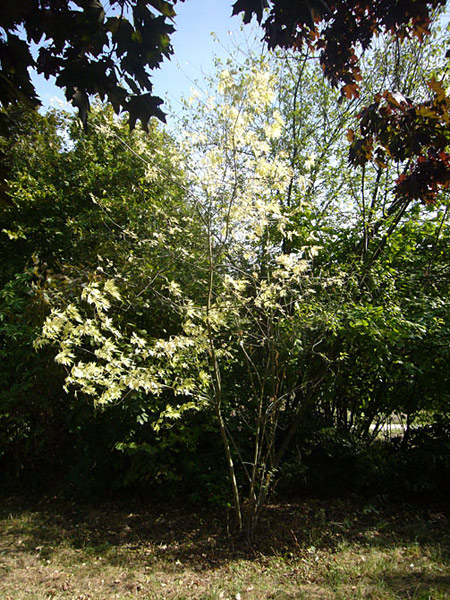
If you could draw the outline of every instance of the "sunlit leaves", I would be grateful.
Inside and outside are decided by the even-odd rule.
[[[200,204],[204,210],[217,211],[215,223],[222,222],[220,234],[229,244],[233,239],[238,246],[248,241],[249,247],[261,237],[270,222],[281,229],[286,223],[287,215],[281,211],[278,197],[287,189],[292,177],[292,171],[287,156],[283,151],[273,152],[272,145],[282,134],[284,124],[280,113],[273,105],[275,94],[275,79],[265,64],[245,72],[225,68],[219,73],[216,95],[210,95],[205,105],[201,99],[192,99],[191,110],[196,106],[205,122],[214,118],[216,122],[214,128],[199,130],[194,123],[185,148],[193,147],[193,154],[199,156],[198,169],[198,190],[202,189],[205,195]]]

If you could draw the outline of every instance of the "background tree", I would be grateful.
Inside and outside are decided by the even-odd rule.
[[[368,49],[375,36],[389,32],[399,42],[413,35],[421,41],[430,34],[430,26],[439,13],[437,9],[445,5],[445,0],[407,1],[400,6],[396,3],[383,0],[372,2],[356,0],[352,2],[340,1],[325,3],[321,1],[292,3],[287,0],[277,0],[269,3],[258,0],[236,0],[232,13],[244,13],[244,21],[249,22],[254,14],[262,25],[269,48],[293,48],[299,51],[305,46],[320,53],[320,61],[325,75],[334,86],[342,84],[341,93],[344,98],[358,97],[361,79],[360,54]],[[447,189],[450,183],[450,156],[447,151],[449,142],[448,127],[450,101],[444,81],[440,82],[430,76],[430,98],[413,101],[394,88],[375,95],[374,100],[360,113],[359,136],[350,133],[351,145],[349,159],[351,164],[363,166],[372,161],[382,168],[387,156],[393,157],[403,168],[396,182],[396,194],[405,209],[411,199],[420,198],[425,202],[433,203],[441,189]]]
[[[173,218],[177,215],[177,223],[190,217],[183,199],[183,179],[179,156],[169,137],[153,124],[146,135],[141,131],[129,133],[126,123],[113,119],[112,108],[93,107],[89,132],[85,135],[74,118],[60,113],[42,114],[10,106],[9,115],[14,126],[8,141],[2,139],[9,174],[7,202],[1,205],[0,331],[1,377],[0,412],[3,464],[12,480],[17,476],[20,481],[46,481],[43,473],[58,475],[67,482],[100,490],[109,481],[122,486],[126,475],[121,466],[128,462],[128,481],[140,477],[147,466],[146,476],[153,472],[170,473],[172,466],[150,453],[126,454],[126,442],[135,430],[134,444],[143,437],[149,417],[138,394],[129,394],[127,402],[104,413],[94,410],[84,397],[63,393],[64,367],[55,365],[52,354],[32,351],[32,343],[48,313],[49,306],[77,298],[86,284],[115,278],[118,286],[128,289],[127,304],[121,306],[120,326],[138,331],[153,323],[161,333],[178,331],[179,318],[173,306],[162,303],[159,295],[173,278],[195,287],[190,264],[176,267],[183,255],[171,256],[165,243],[173,237],[184,238],[183,229],[174,227]],[[151,161],[144,162],[139,156],[146,147]],[[161,287],[148,285],[155,277]],[[120,453],[114,446],[124,444]],[[184,242],[186,252],[189,246],[187,237]]]
[[[386,157],[386,165],[368,164],[360,174],[346,169],[344,130],[353,127],[354,112],[394,76],[401,91],[415,99],[427,94],[423,76],[438,64],[435,53],[443,44],[439,36],[435,48],[406,41],[401,48],[395,43],[384,43],[364,59],[362,79],[360,97],[347,104],[337,102],[337,95],[319,84],[320,76],[311,65],[308,55],[300,57],[294,51],[289,60],[283,54],[280,61],[285,72],[281,90],[295,101],[283,111],[287,124],[284,141],[297,171],[301,173],[310,152],[314,157],[314,165],[309,174],[308,200],[297,212],[297,230],[307,236],[294,239],[293,249],[306,242],[308,234],[315,239],[316,253],[311,266],[311,278],[316,294],[310,326],[298,328],[301,340],[315,339],[315,357],[305,354],[298,368],[314,380],[314,360],[321,376],[310,396],[308,413],[304,415],[296,441],[298,455],[305,456],[308,436],[319,455],[326,447],[334,459],[341,451],[352,461],[361,451],[362,446],[375,438],[379,427],[396,411],[410,416],[408,422],[413,423],[433,395],[429,408],[437,402],[443,411],[434,413],[438,419],[449,412],[440,402],[447,375],[426,361],[421,366],[419,356],[435,346],[437,363],[441,365],[448,348],[448,342],[439,343],[449,335],[445,321],[429,319],[435,307],[446,304],[445,275],[437,287],[428,285],[422,275],[424,257],[419,256],[428,243],[430,249],[440,244],[448,226],[446,194],[436,195],[434,208],[428,208],[417,198],[405,206],[393,192],[399,174],[393,157]],[[399,248],[411,270],[407,272],[397,260]],[[320,355],[327,366],[325,370],[316,364]],[[306,473],[299,464],[299,483]],[[300,112],[305,101],[308,105],[307,114]],[[408,240],[408,231],[421,234]],[[289,202],[299,200],[294,192]],[[419,386],[426,383],[427,392]],[[345,467],[341,478],[345,482]]]

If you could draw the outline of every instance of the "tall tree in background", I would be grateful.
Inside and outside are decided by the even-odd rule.
[[[387,32],[400,42],[406,38],[413,36],[421,40],[430,34],[430,25],[438,14],[437,10],[446,4],[446,0],[407,0],[400,3],[388,0],[360,0],[323,2],[319,0],[293,2],[289,0],[276,0],[269,2],[258,0],[237,0],[234,5],[233,14],[244,13],[244,22],[249,22],[254,15],[262,25],[269,48],[292,48],[299,51],[306,47],[319,53],[325,77],[335,86],[341,85],[341,96],[349,99],[359,96],[361,76],[360,55],[369,48],[373,38]],[[348,132],[351,143],[349,158],[351,164],[363,167],[371,161],[382,167],[390,156],[402,165],[402,171],[397,179],[395,189],[400,207],[405,211],[412,200],[419,198],[426,203],[434,203],[440,190],[450,186],[450,154],[448,150],[449,140],[450,100],[444,81],[438,82],[430,73],[429,98],[414,102],[396,89],[387,90],[375,96],[371,104],[361,111],[358,133]]]

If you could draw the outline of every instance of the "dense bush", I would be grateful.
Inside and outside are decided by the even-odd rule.
[[[386,494],[412,501],[426,499],[445,500],[450,492],[450,424],[448,419],[439,419],[433,424],[413,427],[406,438],[402,435],[390,438],[380,436],[370,443],[364,442],[359,437],[340,433],[333,429],[327,428],[314,432],[314,436],[304,438],[302,447],[297,447],[296,452],[291,454],[283,467],[278,488],[279,493],[290,495],[318,495],[330,497],[355,493],[360,494]]]

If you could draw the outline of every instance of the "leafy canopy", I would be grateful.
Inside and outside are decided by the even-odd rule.
[[[401,40],[411,34],[421,39],[430,33],[433,9],[445,5],[445,0],[404,0],[401,4],[391,0],[335,0],[327,3],[322,0],[310,0],[295,2],[288,0],[274,0],[269,3],[265,0],[236,0],[233,9],[233,14],[244,13],[244,20],[247,24],[254,14],[263,26],[266,40],[270,48],[293,48],[299,50],[306,44],[310,49],[320,51],[320,57],[325,76],[335,85],[342,81],[345,85],[342,89],[343,96],[350,97],[357,95],[358,89],[357,82],[361,80],[357,52],[359,48],[367,49],[374,37],[383,33],[391,33]],[[268,13],[264,13],[263,8],[269,8]]]
[[[116,112],[125,111],[129,113],[129,122],[132,129],[139,119],[146,130],[150,117],[155,116],[164,121],[165,117],[160,107],[162,100],[153,94],[149,71],[159,67],[160,63],[173,52],[169,35],[175,31],[171,21],[175,15],[174,6],[178,0],[112,0],[107,3],[96,0],[3,0],[0,7],[0,105],[4,107],[21,101],[30,106],[38,106],[39,100],[30,77],[30,68],[47,77],[54,76],[58,87],[65,88],[66,97],[79,109],[81,119],[86,123],[89,106],[89,97],[96,94],[110,102]],[[37,57],[33,52],[34,43],[37,48]]]

